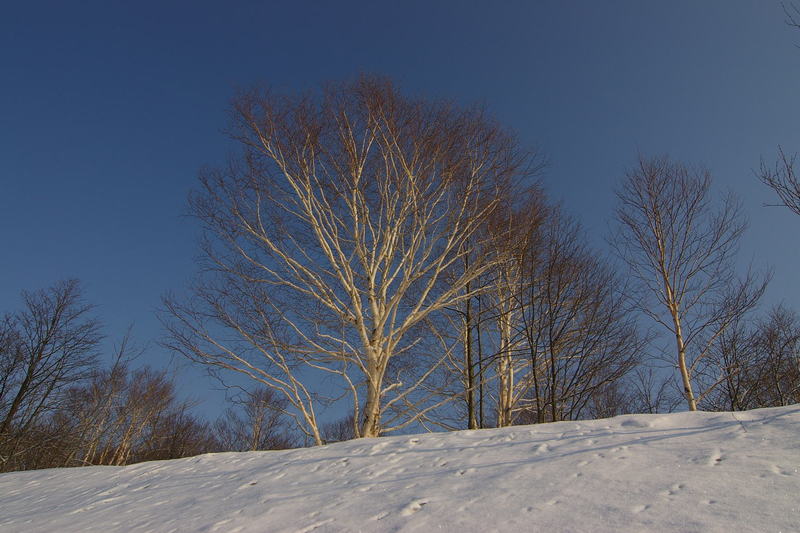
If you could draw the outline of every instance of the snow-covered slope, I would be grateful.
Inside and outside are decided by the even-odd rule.
[[[603,420],[362,440],[315,448],[276,452],[225,453],[121,467],[95,467],[0,474],[0,532],[164,531],[208,532],[347,531],[481,532],[488,531],[607,531],[800,532],[800,406],[738,413],[691,413],[625,416]]]

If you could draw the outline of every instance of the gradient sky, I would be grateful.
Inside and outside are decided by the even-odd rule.
[[[331,79],[349,79],[363,72],[389,75],[409,94],[485,103],[500,121],[518,132],[522,145],[542,151],[551,162],[543,177],[547,190],[584,224],[600,248],[614,207],[613,187],[640,154],[663,154],[711,169],[718,191],[729,188],[741,195],[751,226],[742,247],[742,261],[775,268],[766,305],[782,301],[799,311],[800,218],[782,209],[762,207],[774,197],[753,175],[762,157],[773,161],[779,144],[789,152],[800,151],[800,31],[788,29],[778,0],[439,2],[430,1],[395,2],[6,2],[0,20],[0,312],[17,309],[19,290],[40,288],[67,277],[81,278],[113,341],[132,323],[139,344],[151,344],[142,362],[165,365],[171,357],[154,343],[162,333],[154,314],[165,291],[180,291],[194,272],[197,224],[185,215],[187,194],[196,184],[198,168],[223,162],[231,147],[223,134],[227,104],[236,89],[264,81],[283,91],[305,90]],[[186,371],[192,376],[183,387],[185,393],[210,398],[204,407],[213,412],[217,407],[197,371]]]

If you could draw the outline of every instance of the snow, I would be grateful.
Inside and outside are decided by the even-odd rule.
[[[761,532],[800,531],[800,405],[739,413],[683,413],[664,415],[633,415],[599,420],[361,440],[299,450],[213,454],[177,460],[151,462],[122,467],[92,467],[0,474],[0,532],[176,531],[197,532],[455,531],[459,533],[493,531],[596,532],[646,531]]]

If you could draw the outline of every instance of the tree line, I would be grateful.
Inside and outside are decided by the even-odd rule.
[[[285,429],[279,402],[274,400],[271,391],[257,389],[236,400],[226,413],[212,424],[192,413],[192,404],[177,397],[175,378],[165,370],[155,370],[146,366],[134,368],[135,354],[128,338],[123,340],[108,365],[100,365],[103,335],[99,320],[93,316],[93,307],[84,301],[79,283],[69,279],[39,291],[23,293],[23,306],[19,311],[5,315],[0,323],[0,472],[42,468],[93,465],[123,465],[141,461],[176,458],[216,451],[236,451],[293,447],[295,443]]]
[[[737,246],[746,226],[737,198],[713,194],[710,172],[662,157],[642,157],[620,182],[610,258],[590,246],[581,226],[546,195],[535,180],[542,158],[520,148],[514,136],[481,110],[404,96],[384,78],[363,77],[355,82],[329,85],[317,93],[290,97],[258,89],[234,99],[230,132],[241,152],[224,167],[204,172],[201,189],[191,200],[192,212],[207,230],[202,250],[206,261],[189,300],[165,300],[169,347],[208,367],[244,374],[283,397],[299,431],[313,444],[325,443],[320,418],[326,407],[348,401],[351,437],[373,437],[403,430],[476,428],[675,409],[733,409],[797,401],[797,383],[768,382],[766,368],[797,366],[795,314],[780,306],[761,319],[754,316],[771,274],[737,267]],[[765,339],[780,330],[782,355]],[[671,347],[653,341],[659,331],[672,339]]]
[[[642,157],[620,180],[608,254],[592,246],[580,224],[546,194],[536,179],[544,164],[537,153],[523,151],[515,137],[481,109],[405,96],[386,79],[365,76],[355,82],[329,85],[315,93],[291,97],[257,89],[233,100],[230,133],[240,150],[224,167],[204,171],[189,206],[206,231],[201,246],[204,263],[187,298],[166,297],[161,315],[167,334],[162,345],[216,372],[247,375],[253,385],[220,420],[210,423],[192,414],[191,404],[177,398],[174,378],[162,371],[135,367],[126,341],[107,367],[98,363],[101,329],[74,280],[23,296],[23,309],[4,317],[0,332],[0,470],[130,462],[181,457],[210,451],[284,448],[407,431],[473,429],[680,409],[738,410],[800,402],[800,323],[795,312],[782,305],[759,315],[758,307],[771,273],[739,268],[736,251],[746,225],[737,197],[713,192],[711,172],[663,157]],[[762,165],[760,177],[791,208],[798,206],[793,160],[783,155],[775,168]]]

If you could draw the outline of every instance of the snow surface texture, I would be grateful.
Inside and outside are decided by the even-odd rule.
[[[449,433],[366,439],[313,448],[284,451],[213,454],[184,459],[143,463],[124,467],[92,467],[0,474],[0,532],[109,532],[120,531],[197,532],[456,531],[460,533],[492,531],[593,532],[613,531],[730,532],[800,531],[800,405],[738,413],[690,413],[622,416],[610,419]]]

